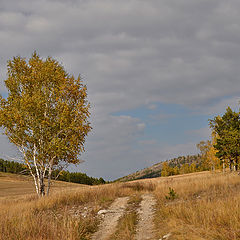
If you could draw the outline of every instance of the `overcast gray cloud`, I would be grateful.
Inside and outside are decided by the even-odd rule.
[[[146,1],[140,0],[104,0],[100,1],[94,0],[56,1],[44,0],[33,1],[27,0],[1,0],[0,11],[0,44],[1,48],[0,65],[0,76],[3,81],[6,77],[6,61],[13,56],[19,55],[29,57],[35,49],[44,57],[50,55],[62,62],[68,71],[76,76],[80,73],[88,88],[89,97],[92,107],[92,113],[93,131],[87,142],[86,162],[82,165],[90,174],[108,176],[110,171],[119,170],[119,174],[112,174],[112,178],[147,164],[147,159],[152,162],[170,157],[170,150],[176,154],[184,153],[180,148],[190,153],[195,144],[187,142],[172,146],[168,142],[166,147],[157,142],[157,147],[141,146],[138,142],[139,137],[144,135],[146,124],[143,119],[129,116],[113,116],[113,113],[144,107],[154,110],[157,103],[174,104],[180,104],[187,108],[197,110],[199,114],[214,114],[223,111],[226,105],[226,100],[232,104],[238,99],[240,86],[239,76],[240,72],[239,64],[240,60],[240,2],[236,0],[225,1],[221,0],[150,0]],[[2,80],[0,86],[1,94],[5,92]],[[174,117],[174,113],[163,115]],[[109,163],[109,170],[104,166]]]

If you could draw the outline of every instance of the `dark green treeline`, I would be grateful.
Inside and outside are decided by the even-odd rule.
[[[87,176],[85,173],[76,172],[62,171],[59,175],[60,170],[54,170],[52,174],[52,179],[55,179],[57,176],[57,180],[75,183],[91,185],[105,184],[106,183],[104,179],[102,178],[95,178]],[[13,161],[9,161],[1,159],[0,160],[0,172],[29,175],[29,171],[27,167],[24,164]]]

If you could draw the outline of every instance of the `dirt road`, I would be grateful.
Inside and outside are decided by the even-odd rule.
[[[93,235],[92,240],[104,240],[111,236],[114,232],[118,223],[119,218],[123,215],[127,205],[128,199],[128,197],[123,197],[115,200],[109,208],[108,210],[102,210],[103,220],[99,227],[99,230]]]

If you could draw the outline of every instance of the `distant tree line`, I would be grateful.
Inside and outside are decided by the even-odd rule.
[[[229,167],[230,171],[238,171],[240,163],[240,112],[235,112],[229,106],[223,116],[217,116],[209,120],[209,123],[212,130],[211,139],[206,141],[201,141],[197,146],[200,151],[200,155],[196,156],[185,157],[181,157],[170,160],[163,163],[161,171],[161,176],[168,176],[188,173],[207,170],[212,170],[221,169],[225,172],[226,167]]]
[[[211,139],[206,141],[201,141],[197,146],[201,153],[199,156],[202,161],[184,162],[182,161],[180,165],[178,159],[172,160],[164,162],[161,171],[161,176],[167,176],[179,174],[189,173],[198,171],[211,170],[221,169],[225,172],[226,167],[229,167],[230,171],[238,171],[240,163],[240,111],[233,111],[229,106],[225,112],[222,116],[217,116],[209,120],[209,124],[212,130]]]
[[[75,183],[91,185],[95,185],[104,184],[106,183],[104,179],[102,177],[98,178],[95,178],[87,176],[85,173],[77,172],[61,171],[60,173],[60,170],[54,170],[52,174],[52,177],[55,178],[57,177],[57,180],[70,182]]]
[[[53,171],[52,175],[52,179],[56,179],[57,177],[57,180],[75,183],[91,185],[105,184],[106,183],[104,179],[102,178],[95,178],[87,176],[85,173],[76,172],[62,171],[61,171],[57,169]],[[29,175],[29,169],[24,164],[17,162],[0,159],[0,172]]]
[[[28,174],[27,171],[27,167],[20,163],[13,161],[9,161],[1,159],[0,160],[0,172],[13,173],[18,174],[22,173],[20,174]]]

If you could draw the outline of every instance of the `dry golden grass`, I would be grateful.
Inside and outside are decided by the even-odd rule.
[[[162,180],[156,179],[158,183],[155,193],[158,201],[156,216],[156,228],[158,231],[158,236],[159,238],[168,233],[172,233],[171,239],[197,239],[210,239],[223,240],[227,239],[231,240],[236,239],[240,239],[240,176],[236,174],[224,174],[217,172],[219,173],[206,173],[195,175],[193,174],[186,176],[174,178],[170,177],[161,179]],[[178,195],[178,198],[172,201],[166,199],[165,197],[169,192],[169,187],[173,188]]]
[[[196,240],[204,239],[211,240],[240,239],[240,176],[236,174],[229,174],[203,172],[205,173],[188,174],[180,176],[169,177],[135,181],[126,183],[117,183],[99,186],[81,186],[74,184],[70,186],[66,183],[60,183],[53,192],[50,197],[39,199],[34,195],[24,193],[23,197],[15,197],[20,195],[17,189],[17,195],[14,195],[14,189],[10,189],[10,197],[6,198],[7,191],[3,190],[5,198],[0,198],[0,240],[16,239],[20,240],[41,239],[57,240],[64,239],[68,239],[72,240],[77,239],[91,239],[91,234],[97,230],[99,221],[97,213],[100,209],[107,208],[116,197],[126,196],[130,196],[130,202],[126,214],[121,218],[116,232],[111,239],[133,239],[135,229],[137,222],[137,214],[136,209],[139,204],[141,194],[147,191],[151,191],[157,198],[157,202],[155,217],[155,226],[157,234],[157,239],[168,233],[173,233],[169,239]],[[179,196],[174,200],[168,200],[164,197],[169,194],[169,187],[173,188]],[[21,184],[13,177],[12,181],[21,185],[27,184],[25,180],[21,180]],[[87,209],[87,215],[80,214]],[[1,183],[4,178],[0,178]]]
[[[97,230],[98,220],[96,216],[98,211],[102,208],[106,208],[117,197],[132,195],[133,190],[129,188],[123,188],[121,184],[111,184],[107,185],[81,188],[70,188],[64,191],[56,191],[51,196],[40,199],[31,195],[24,195],[24,197],[6,200],[6,199],[0,201],[0,240],[16,239],[18,240],[33,239],[47,239],[51,240],[64,239],[91,239],[91,234]],[[82,216],[81,213],[85,208],[89,210],[86,216]],[[77,215],[71,209],[80,210]]]
[[[35,195],[35,188],[32,177],[31,176],[19,175],[8,173],[4,173],[0,172],[0,201],[4,199],[9,199],[11,196],[11,199],[17,199],[25,197],[28,195]],[[59,181],[52,181],[52,183],[51,192],[55,192],[64,190],[69,189],[81,188],[86,187],[90,187],[85,185],[84,185],[65,182]]]

